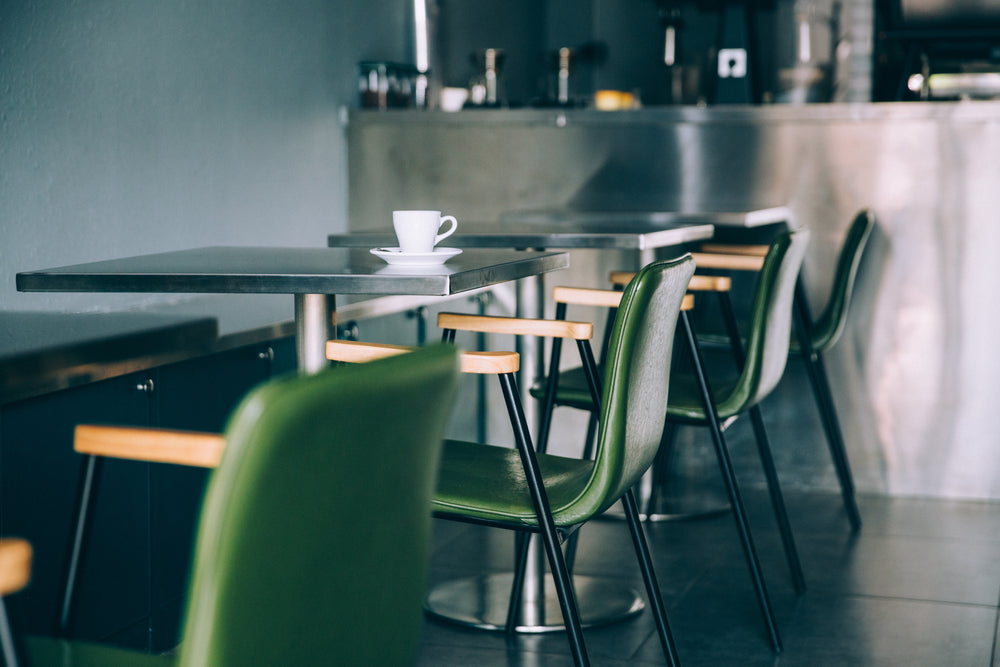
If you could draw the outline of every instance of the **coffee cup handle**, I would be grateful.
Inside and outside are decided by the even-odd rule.
[[[442,216],[439,228],[447,222],[452,223],[449,229],[443,233],[436,235],[434,243],[435,245],[455,232],[457,228],[457,219],[453,216]]]

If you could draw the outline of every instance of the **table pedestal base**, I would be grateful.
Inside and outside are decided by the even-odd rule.
[[[513,576],[510,572],[456,580],[434,587],[426,599],[425,608],[430,615],[462,625],[479,629],[504,631]],[[573,576],[574,584],[584,627],[600,626],[627,619],[641,612],[645,605],[637,593],[620,582],[584,576]],[[550,578],[546,576],[543,600],[524,600],[521,616],[516,632],[521,633],[541,633],[565,630],[555,587]]]

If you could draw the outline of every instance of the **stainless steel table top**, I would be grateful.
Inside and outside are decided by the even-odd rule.
[[[293,294],[295,303],[296,342],[299,370],[313,373],[325,367],[325,342],[334,336],[335,295],[358,294],[445,296],[568,267],[568,253],[519,252],[512,250],[468,250],[437,266],[407,267],[390,265],[363,249],[333,248],[227,247],[219,246],[152,254],[21,273],[16,276],[17,288],[22,291],[211,293]]]
[[[146,255],[19,273],[16,278],[19,291],[221,293],[369,294],[447,295],[565,268],[570,264],[566,253],[520,253],[510,250],[467,250],[439,266],[406,267],[389,265],[366,250],[342,248],[311,248],[235,247],[217,246]]]
[[[781,206],[744,211],[701,211],[685,212],[663,211],[602,211],[580,210],[565,208],[549,209],[518,210],[505,212],[501,217],[501,221],[510,222],[539,224],[562,223],[584,225],[595,224],[619,225],[623,224],[666,225],[712,225],[730,227],[744,227],[749,228],[781,223],[791,222],[791,212],[789,208]]]
[[[574,221],[553,219],[534,222],[460,223],[459,230],[439,245],[463,248],[570,249],[604,249],[645,250],[670,246],[712,238],[714,231],[713,225],[706,223],[696,224],[666,223],[629,220],[611,222],[602,220]],[[328,235],[328,245],[332,247],[384,247],[398,245],[394,232],[354,232]]]

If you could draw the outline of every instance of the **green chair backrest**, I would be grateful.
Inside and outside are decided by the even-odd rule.
[[[643,267],[626,287],[621,300],[605,358],[605,374],[600,419],[601,426],[591,479],[570,513],[579,513],[581,520],[602,512],[614,503],[641,478],[652,462],[660,443],[664,426],[674,335],[680,307],[695,266],[690,254],[678,259],[654,262]]]
[[[847,314],[861,257],[875,225],[875,216],[870,210],[864,209],[857,214],[849,228],[839,255],[832,283],[830,297],[823,311],[811,326],[811,341],[813,349],[821,352],[833,346],[839,338],[845,327]]]
[[[729,396],[723,399],[718,408],[720,418],[740,413],[758,403],[770,393],[782,377],[788,355],[795,284],[802,264],[809,237],[808,230],[781,233],[771,243],[756,283],[752,304],[746,348],[746,361],[738,382]]]
[[[456,393],[458,370],[456,351],[450,346],[435,346],[414,353],[357,366],[329,369],[318,374],[273,381],[251,392],[229,421],[224,457],[211,479],[202,510],[180,659],[180,665],[409,665],[418,647],[429,550],[430,510],[444,428]]]

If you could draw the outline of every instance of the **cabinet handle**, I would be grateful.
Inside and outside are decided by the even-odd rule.
[[[263,361],[272,362],[274,359],[274,350],[272,346],[267,346],[266,348],[258,353],[258,358]]]
[[[152,378],[148,378],[143,381],[138,383],[135,387],[136,391],[149,394],[153,393],[155,387],[154,382]]]

